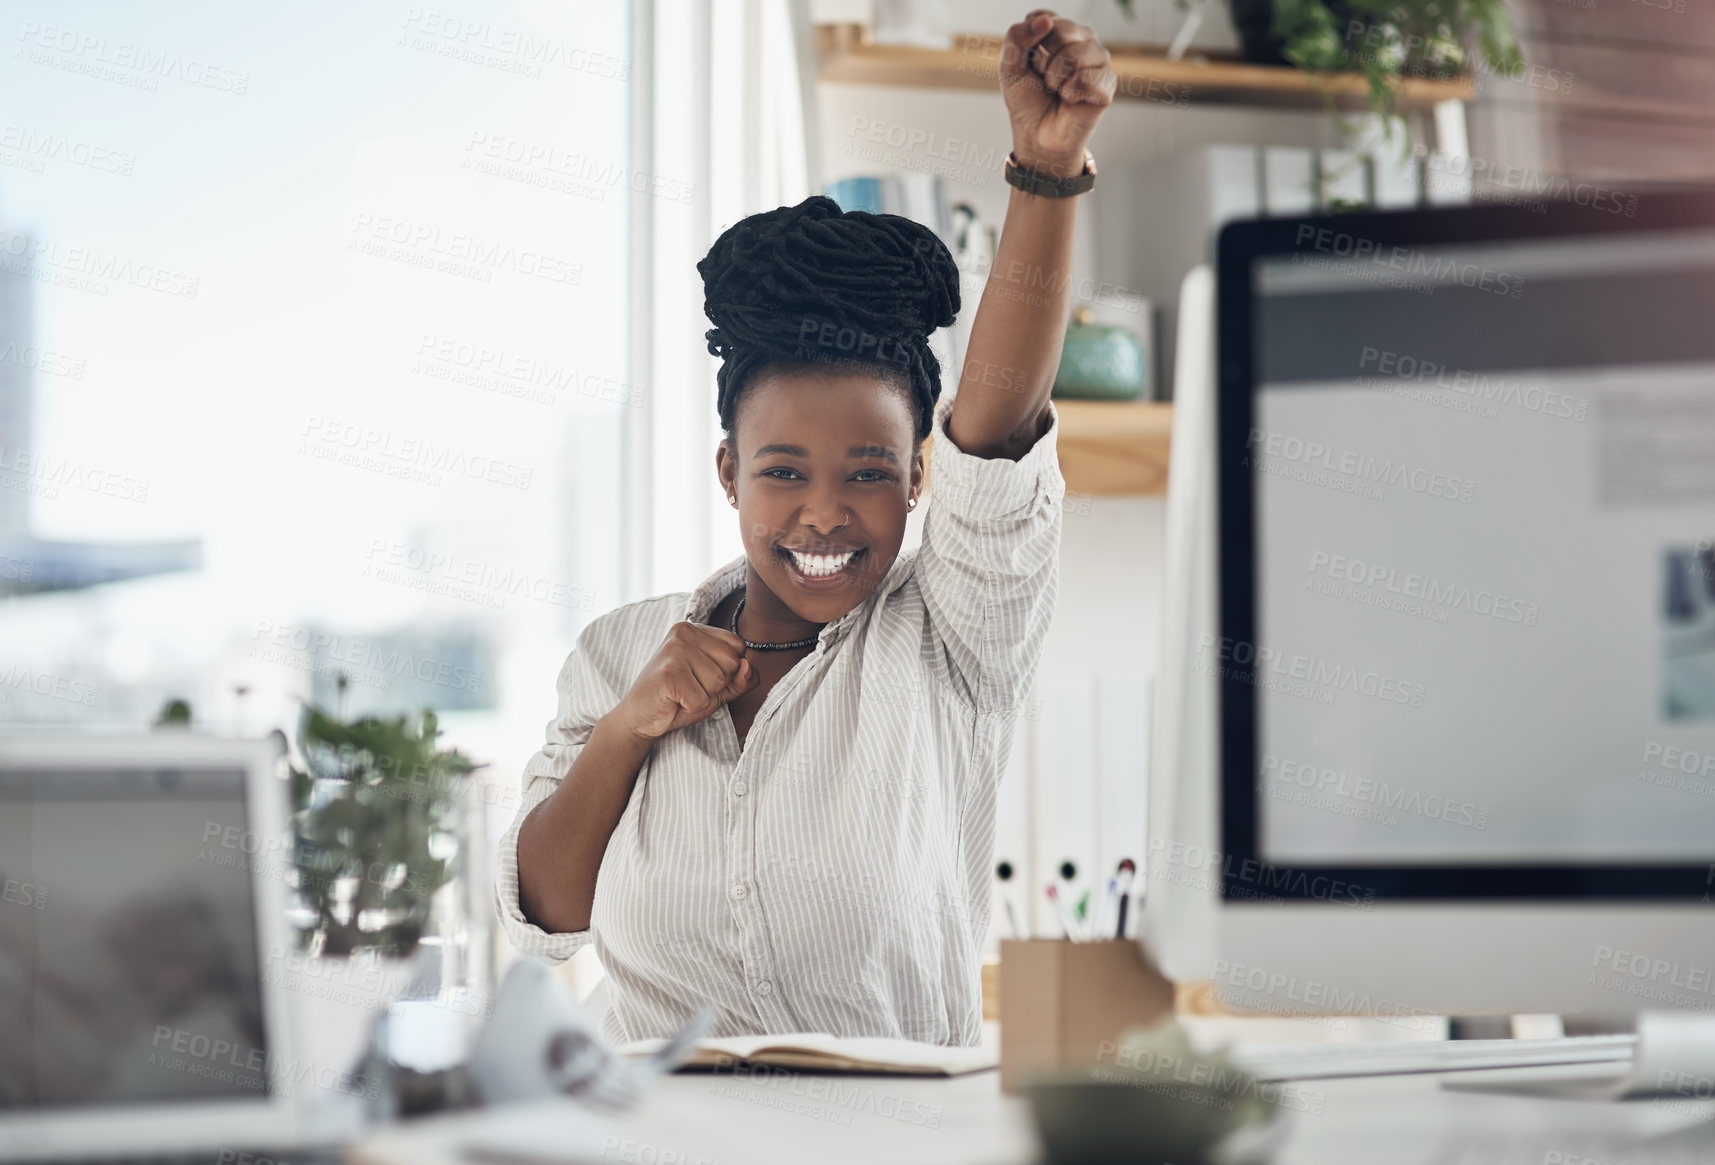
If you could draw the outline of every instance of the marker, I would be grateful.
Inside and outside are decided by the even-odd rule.
[[[1127,909],[1136,869],[1135,861],[1126,857],[1119,864],[1117,878],[1119,891],[1118,912],[1118,919],[1115,936],[1118,940],[1126,937]]]
[[[1009,894],[1003,892],[1001,896],[1007,917],[1010,935],[1016,939],[1023,937]],[[1011,863],[1003,860],[997,866],[996,874],[999,881],[1003,883],[1010,882],[1014,871]]]
[[[1078,868],[1073,861],[1067,860],[1062,862],[1059,868],[1060,880],[1057,893],[1062,902],[1062,910],[1070,910]],[[1079,939],[1085,936],[1078,930],[1072,928],[1068,933],[1069,938]]]

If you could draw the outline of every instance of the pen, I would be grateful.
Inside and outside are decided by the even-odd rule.
[[[1130,897],[1130,891],[1136,871],[1135,861],[1125,857],[1119,864],[1117,879],[1119,889],[1118,910],[1118,917],[1115,938],[1126,938],[1127,908]]]
[[[1099,911],[1095,916],[1092,922],[1091,931],[1092,935],[1100,935],[1106,932],[1109,925],[1108,920],[1112,915],[1117,882],[1113,876],[1107,880]]]
[[[1046,894],[1053,905],[1067,939],[1071,941],[1079,941],[1071,920],[1056,885],[1050,884],[1046,889]]]

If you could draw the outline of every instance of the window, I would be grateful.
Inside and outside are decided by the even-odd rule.
[[[319,3],[291,7],[60,5],[30,0],[11,15],[9,62],[0,79],[0,307],[0,729],[144,728],[170,696],[190,701],[196,728],[253,735],[295,725],[302,700],[337,704],[335,675],[344,674],[346,714],[436,708],[450,740],[490,763],[489,779],[511,791],[553,708],[553,676],[583,624],[621,602],[624,423],[647,393],[627,376],[627,225],[635,173],[628,160],[629,5],[515,3],[456,7]]]

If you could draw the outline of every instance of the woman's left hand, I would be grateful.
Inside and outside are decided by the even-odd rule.
[[[1112,101],[1118,82],[1107,50],[1098,42],[1091,29],[1046,9],[1037,9],[1009,28],[1003,41],[999,75],[1012,126],[1014,150],[1021,166],[1061,178],[1082,173],[1085,145],[1102,113]]]

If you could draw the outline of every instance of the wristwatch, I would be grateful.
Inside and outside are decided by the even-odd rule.
[[[1004,175],[1007,183],[1027,193],[1054,198],[1070,197],[1089,191],[1095,183],[1096,171],[1093,155],[1086,150],[1084,156],[1084,168],[1080,174],[1066,178],[1054,178],[1019,165],[1015,152],[1009,152],[1004,164]]]

